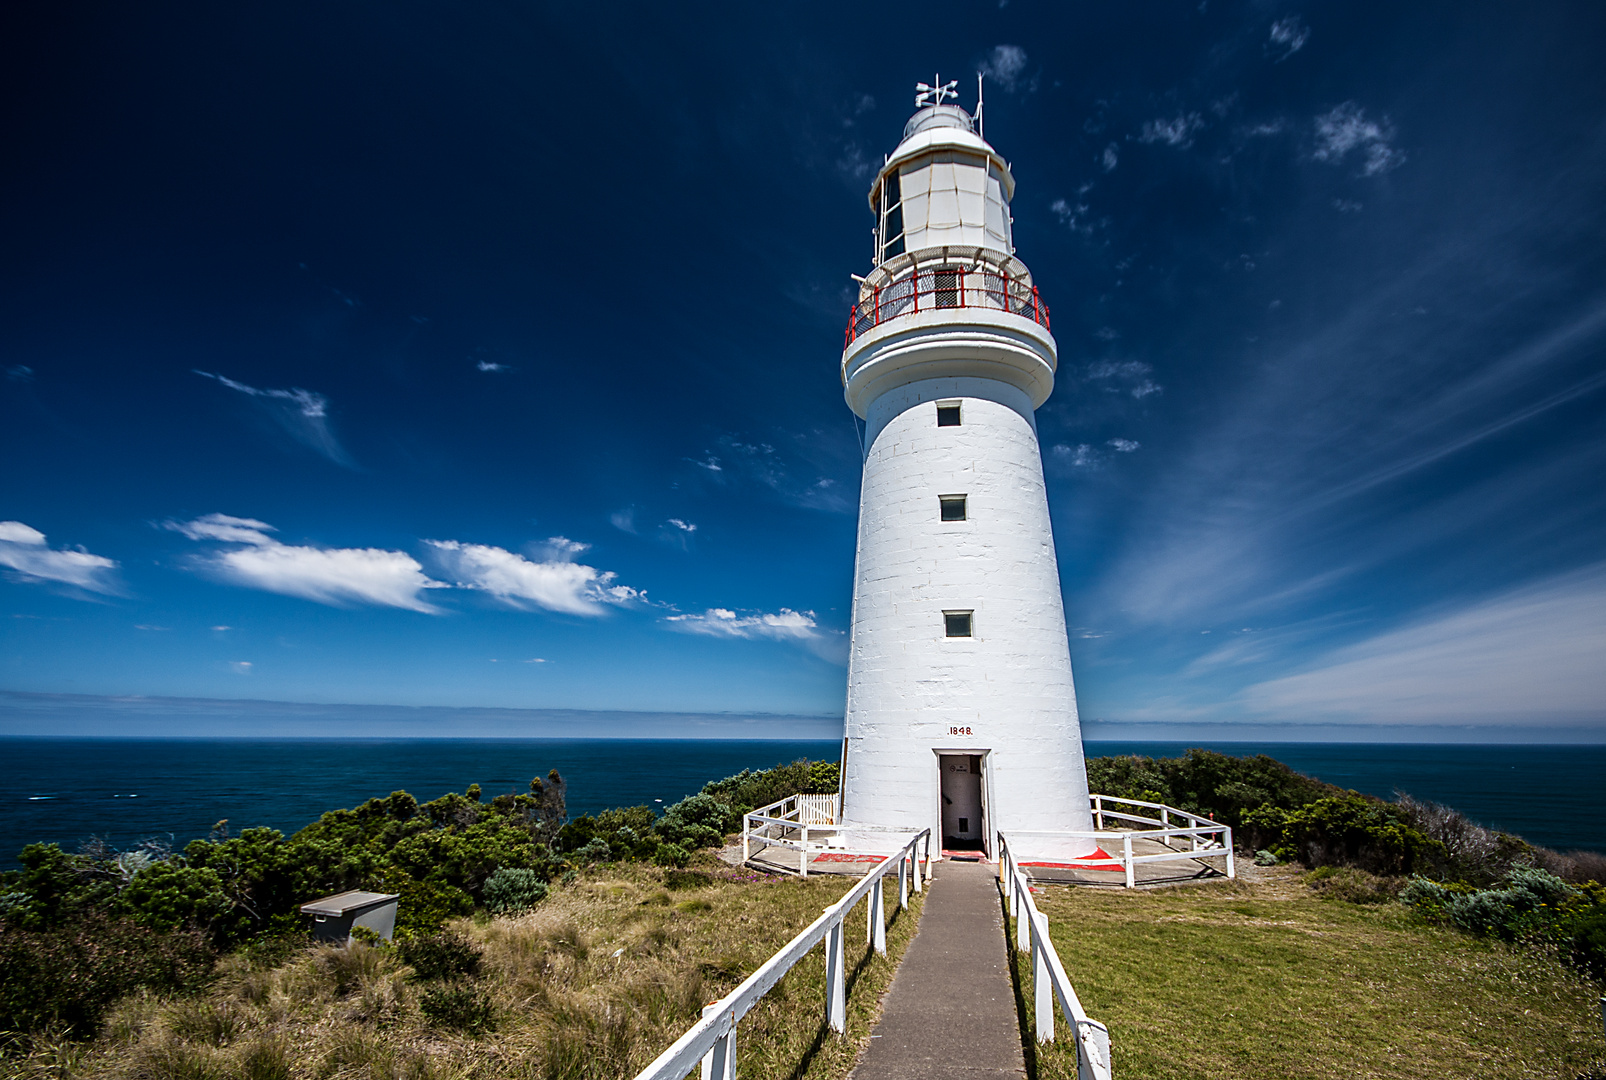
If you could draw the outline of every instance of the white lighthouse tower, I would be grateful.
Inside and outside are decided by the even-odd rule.
[[[876,216],[874,270],[862,281],[840,366],[848,405],[866,424],[849,662],[841,821],[844,840],[862,851],[897,847],[887,833],[931,828],[944,847],[992,852],[996,832],[1003,831],[1023,858],[1059,862],[1094,852],[1093,840],[1063,835],[1093,830],[1058,571],[1034,413],[1052,391],[1058,350],[1027,265],[1014,256],[1009,205],[1016,185],[1005,160],[979,135],[977,120],[954,104],[951,84],[920,87],[916,112],[870,189],[870,205]]]

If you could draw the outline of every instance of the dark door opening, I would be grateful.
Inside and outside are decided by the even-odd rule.
[[[942,810],[942,847],[946,850],[983,850],[985,833],[982,793],[981,756],[966,754],[939,755]]]

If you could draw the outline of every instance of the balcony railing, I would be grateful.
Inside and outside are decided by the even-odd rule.
[[[859,336],[889,320],[921,311],[967,308],[982,308],[1004,311],[1030,319],[1050,330],[1049,310],[1040,297],[1036,287],[993,270],[958,267],[922,268],[885,285],[872,287],[871,295],[862,298],[852,309],[845,333],[845,349]]]

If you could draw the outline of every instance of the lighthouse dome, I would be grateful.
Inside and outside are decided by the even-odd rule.
[[[952,128],[968,131],[974,131],[974,122],[969,113],[959,106],[947,105],[938,105],[924,108],[915,113],[906,124],[902,138],[907,139],[916,133],[934,128]]]
[[[879,172],[868,196],[877,220],[875,260],[877,267],[908,252],[957,247],[988,250],[1007,257],[1013,253],[1011,216],[1008,207],[1016,186],[1006,161],[977,133],[970,113],[955,105],[937,105],[920,108],[907,123],[901,140]]]

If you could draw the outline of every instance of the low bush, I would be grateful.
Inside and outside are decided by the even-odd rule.
[[[677,844],[669,843],[662,843],[654,856],[654,862],[661,866],[680,869],[688,865],[690,858],[690,853],[683,847]]]
[[[1400,879],[1377,876],[1351,867],[1325,866],[1307,873],[1303,879],[1317,893],[1328,898],[1350,903],[1371,905],[1385,903],[1396,898],[1401,888]]]
[[[60,1028],[81,1036],[93,1033],[103,1015],[121,997],[141,988],[170,993],[184,993],[200,988],[210,976],[217,956],[203,934],[195,930],[159,932],[127,919],[89,911],[71,923],[37,932],[0,926],[0,1031],[26,1032]]]
[[[431,1024],[441,1028],[475,1035],[495,1028],[495,1009],[489,993],[473,983],[454,983],[426,989],[419,998],[419,1009]]]
[[[483,890],[486,907],[494,914],[511,914],[531,910],[548,895],[549,887],[536,871],[522,868],[504,867],[499,869],[486,879]]]
[[[463,935],[449,931],[400,940],[396,946],[397,955],[402,962],[411,967],[417,977],[428,980],[451,979],[461,977],[472,977],[478,973],[481,961],[481,950]]]

